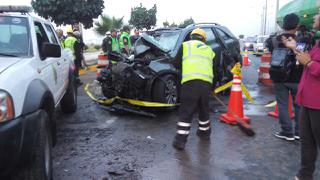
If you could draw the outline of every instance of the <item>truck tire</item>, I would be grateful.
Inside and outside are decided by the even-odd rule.
[[[16,180],[20,179],[29,180],[52,180],[52,176],[53,172],[52,167],[52,141],[51,132],[49,124],[49,118],[48,114],[44,111],[41,111],[39,121],[39,127],[35,127],[36,131],[37,130],[35,138],[32,148],[30,159],[28,162],[27,166],[20,170],[12,179]]]
[[[70,80],[67,91],[66,92],[61,100],[60,104],[61,108],[61,111],[64,113],[74,113],[76,111],[77,107],[77,88],[75,86],[75,81],[74,77]]]
[[[177,104],[179,100],[179,87],[177,79],[176,80],[175,76],[168,74],[170,75],[165,75],[162,77],[157,79],[155,83],[154,84],[152,94],[152,98],[154,102],[166,103],[169,104]],[[176,108],[174,107],[171,107],[167,108],[164,109],[168,110],[173,110]]]

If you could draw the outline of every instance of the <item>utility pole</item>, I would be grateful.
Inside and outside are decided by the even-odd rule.
[[[277,20],[277,16],[279,9],[279,0],[277,0],[276,3],[276,7],[275,20],[275,32],[279,31],[278,30]]]
[[[263,35],[266,35],[267,23],[267,11],[268,7],[267,9],[268,3],[267,5],[267,0],[264,2],[266,2],[265,7],[264,21],[264,28]]]

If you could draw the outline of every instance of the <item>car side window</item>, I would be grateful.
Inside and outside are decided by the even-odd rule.
[[[41,23],[39,22],[35,22],[35,29],[37,40],[38,47],[39,53],[41,59],[45,59],[43,57],[43,55],[42,49],[43,43],[48,42],[49,42],[49,40],[45,31]]]
[[[212,46],[217,45],[218,45],[216,39],[216,38],[211,28],[203,28],[206,33],[206,44],[212,47]]]
[[[228,34],[217,28],[216,29],[219,35],[222,39],[222,40],[227,41],[228,40],[232,40],[232,36],[231,38]]]
[[[46,24],[45,25],[46,29],[49,34],[50,39],[52,43],[57,44],[58,44],[58,42],[53,31],[52,27],[50,25]]]

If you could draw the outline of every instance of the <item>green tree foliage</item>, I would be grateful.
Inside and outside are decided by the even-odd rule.
[[[178,27],[177,23],[176,25],[175,22],[173,22],[173,23],[168,26],[174,28]]]
[[[95,21],[94,24],[95,28],[94,29],[95,32],[101,35],[105,35],[106,32],[109,31],[113,28],[120,29],[123,25],[123,17],[121,18],[116,18],[114,17],[110,18],[109,16],[105,15],[101,15],[99,21]]]
[[[170,26],[168,25],[170,25],[168,21],[164,21],[166,22],[163,22],[163,26],[166,28]]]
[[[180,24],[178,27],[180,28],[184,28],[191,24],[194,24],[195,23],[193,19],[192,18],[191,16],[190,18],[185,20],[181,23]]]
[[[147,29],[151,29],[151,27],[156,25],[156,18],[157,8],[155,4],[151,9],[148,10],[140,4],[140,6],[132,8],[131,11],[131,17],[129,21],[129,24],[133,25],[135,28],[140,29],[146,28]]]
[[[104,7],[104,0],[32,0],[31,3],[33,8],[38,15],[51,20],[58,25],[74,24],[79,22],[83,24],[85,28],[89,28],[93,26],[93,18],[97,18],[101,14]]]

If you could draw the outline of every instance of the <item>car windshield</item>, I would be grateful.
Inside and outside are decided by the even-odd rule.
[[[246,40],[246,42],[254,43],[258,40],[254,37],[247,37]]]
[[[170,31],[165,32],[157,32],[153,35],[155,39],[156,40],[157,40],[160,45],[166,49],[170,50],[171,51],[173,50],[178,40],[180,33],[180,31]]]
[[[16,57],[29,56],[30,54],[30,46],[29,39],[28,22],[27,18],[23,17],[4,16],[0,16],[0,56]]]
[[[268,38],[266,37],[259,37],[257,41],[257,43],[264,43],[264,41]]]

